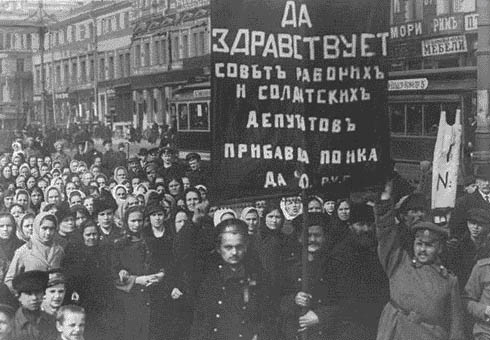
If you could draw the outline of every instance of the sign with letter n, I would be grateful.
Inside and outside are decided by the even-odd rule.
[[[213,122],[212,127],[213,144],[211,157],[214,181],[214,192],[222,199],[256,196],[281,195],[298,192],[300,182],[314,191],[359,190],[382,182],[390,170],[389,131],[387,112],[387,59],[390,30],[389,21],[390,0],[294,0],[212,0],[211,5],[212,84],[211,89]]]

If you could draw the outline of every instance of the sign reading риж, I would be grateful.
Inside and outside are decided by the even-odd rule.
[[[213,144],[211,157],[213,170],[214,191],[221,199],[293,193],[299,191],[299,179],[306,174],[310,188],[318,190],[356,190],[381,183],[390,170],[389,133],[387,110],[387,57],[390,32],[389,19],[390,0],[351,0],[335,1],[313,0],[304,1],[270,0],[216,0],[211,2],[212,30],[212,80]]]

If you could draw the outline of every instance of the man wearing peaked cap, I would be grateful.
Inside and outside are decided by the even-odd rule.
[[[12,339],[56,339],[56,331],[54,321],[49,315],[41,310],[41,304],[43,300],[44,292],[47,286],[49,278],[48,272],[34,270],[21,273],[14,278],[12,283],[17,295],[20,305],[13,320]]]
[[[248,246],[248,228],[245,222],[237,219],[228,219],[218,224],[217,229],[219,236],[217,247],[218,258],[216,263],[212,263],[210,268],[201,284],[200,293],[196,302],[193,322],[189,339],[193,340],[222,339],[275,339],[268,335],[274,314],[270,309],[271,305],[270,296],[270,288],[260,265],[253,263],[246,257]]]
[[[188,168],[184,175],[190,179],[191,185],[195,186],[199,184],[207,185],[209,179],[208,177],[209,171],[201,165],[201,156],[197,153],[193,152],[186,155],[186,160],[188,164]]]
[[[486,165],[480,165],[477,170],[475,175],[476,181],[475,183],[477,188],[473,193],[467,193],[463,196],[457,199],[456,203],[449,222],[450,235],[450,239],[454,239],[461,240],[466,232],[466,223],[469,210],[475,208],[480,208],[490,210],[490,165],[484,164]]]
[[[376,232],[378,244],[377,250],[380,263],[389,279],[390,295],[390,300],[384,308],[379,321],[377,340],[402,339],[425,339],[429,340],[450,339],[465,339],[464,330],[464,317],[457,277],[446,269],[441,263],[440,257],[447,235],[446,229],[421,219],[412,225],[411,229],[415,234],[411,253],[400,244],[400,228],[395,219],[392,186],[387,184],[380,198],[375,205]]]
[[[41,305],[41,309],[50,315],[55,316],[57,311],[62,305],[64,301],[66,290],[66,280],[65,276],[60,269],[56,269],[48,272],[49,278],[45,292],[45,296]]]

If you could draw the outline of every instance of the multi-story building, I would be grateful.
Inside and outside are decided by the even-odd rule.
[[[476,112],[476,95],[477,73],[476,59],[477,39],[477,23],[476,0],[392,0],[391,55],[391,68],[389,86],[389,105],[392,140],[392,155],[401,168],[413,169],[420,160],[432,160],[440,115],[441,111],[446,111],[450,121],[454,121],[456,109],[461,110],[464,129],[463,140],[465,146],[472,138],[470,125]],[[419,171],[403,171],[405,175],[416,174]]]
[[[132,9],[130,1],[94,1],[61,14],[57,22],[48,26],[45,39],[44,64],[48,111],[53,111],[53,120],[56,125],[65,125],[70,122],[87,123],[91,124],[99,122],[104,123],[121,120],[130,120],[132,111],[130,92],[120,100],[115,100],[115,87],[128,82],[132,71],[131,66],[130,48],[132,31],[131,24]],[[42,81],[41,76],[41,53],[39,52],[33,57],[34,71],[34,89],[37,112],[41,112]],[[119,103],[119,110],[110,112],[115,103]]]
[[[64,9],[76,7],[80,4],[76,1],[52,1],[45,0],[40,8],[38,0],[0,0],[0,127],[3,131],[17,129],[25,125],[31,119],[33,97],[32,56],[34,50],[38,49],[38,36],[41,14],[47,17],[59,10],[62,5]]]
[[[134,0],[133,4],[135,9],[135,18],[132,42],[132,64],[134,72],[131,78],[131,87],[134,104],[133,124],[144,129],[154,123],[171,125],[178,129],[183,141],[190,140],[185,135],[193,132],[192,124],[178,124],[176,106],[171,103],[177,91],[186,86],[193,86],[209,88],[210,62],[210,15],[209,0],[193,0],[189,1],[173,0],[166,1],[158,0]],[[194,135],[192,139],[196,145],[205,145],[210,143],[209,107],[199,110],[199,127],[196,131],[205,133]],[[190,117],[186,115],[185,119],[187,123]]]

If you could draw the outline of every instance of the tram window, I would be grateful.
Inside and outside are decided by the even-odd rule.
[[[424,135],[435,136],[437,135],[441,109],[441,105],[437,103],[431,103],[424,106]]]
[[[407,135],[422,135],[422,105],[418,104],[411,104],[407,105]]]
[[[189,103],[190,121],[190,130],[202,130],[206,131],[209,130],[209,115],[208,104],[204,102],[200,103]]]
[[[400,104],[396,105],[392,105],[390,106],[391,128],[391,132],[395,134],[404,134],[405,132],[405,105],[403,104]]]
[[[187,130],[189,129],[188,120],[188,108],[187,104],[179,104],[178,107],[178,129],[181,130]]]

